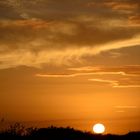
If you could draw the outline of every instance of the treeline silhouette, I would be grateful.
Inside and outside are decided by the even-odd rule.
[[[12,125],[7,129],[1,132],[0,133],[0,140],[140,140],[140,132],[129,132],[128,134],[124,135],[116,135],[108,134],[104,135],[98,134],[93,134],[89,132],[83,132],[79,130],[75,130],[75,129],[69,127],[65,128],[61,127],[53,127],[53,126],[46,128],[33,128],[35,127],[25,128],[22,124],[16,123],[13,125]]]

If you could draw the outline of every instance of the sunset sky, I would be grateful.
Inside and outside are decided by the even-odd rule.
[[[0,118],[4,118],[9,121],[46,121],[47,125],[70,126],[78,129],[91,131],[92,125],[99,122],[104,124],[106,128],[106,133],[126,133],[130,131],[135,131],[140,130],[140,0],[0,0]]]

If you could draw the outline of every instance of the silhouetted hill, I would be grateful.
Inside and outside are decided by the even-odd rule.
[[[38,129],[34,128],[29,128],[25,129],[24,127],[17,124],[16,126],[12,127],[11,127],[4,132],[1,132],[0,135],[0,140],[140,140],[140,132],[131,132],[125,135],[113,135],[109,134],[105,135],[97,135],[87,132],[83,132],[78,130],[74,130],[73,128],[66,127],[68,128],[59,128],[55,127],[41,128]]]

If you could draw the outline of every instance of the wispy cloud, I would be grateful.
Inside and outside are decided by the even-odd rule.
[[[107,84],[114,88],[140,88],[140,83],[139,85],[131,84],[127,83],[127,80],[125,84],[121,83],[121,82],[118,78],[118,81],[107,79],[88,79],[89,81],[98,82],[102,83]]]
[[[129,11],[127,12],[135,10],[139,7],[138,3],[134,3],[136,2],[132,3],[127,1],[126,2],[122,1],[117,1],[111,2],[107,1],[109,2],[105,2],[102,4],[108,7],[112,8],[112,10],[121,11],[121,12],[125,11]]]
[[[85,73],[80,73],[66,74],[36,74],[37,77],[46,77],[50,78],[48,77],[53,78],[62,78],[60,77],[65,78],[74,77],[81,76],[96,75],[125,75],[125,73],[121,72],[93,72],[89,73],[91,72],[87,72]]]
[[[35,76],[39,77],[43,77],[54,78],[68,78],[78,76],[77,74],[66,74],[68,75],[64,74],[57,74],[59,75],[55,74],[56,75],[50,74],[36,74]]]
[[[69,68],[67,69],[71,71],[82,72],[93,72],[99,74],[118,74],[126,76],[136,76],[140,75],[140,65],[126,65],[124,66],[119,66],[109,67],[105,66],[107,67],[99,66],[95,66],[91,67],[93,66],[78,67]]]
[[[140,85],[116,85],[112,87],[119,88],[140,88]]]
[[[127,83],[127,80],[125,84],[122,84],[121,81],[106,79],[97,79],[93,78],[95,79],[88,79],[88,81],[90,81],[103,84],[108,85],[114,88],[140,88],[140,85],[131,84]],[[34,76],[45,78],[72,78],[80,76],[86,76],[93,75],[97,75],[100,73],[79,73],[75,74],[37,74]],[[100,87],[100,84],[99,85]]]
[[[114,106],[115,108],[120,109],[137,109],[138,107],[139,106],[131,105],[117,105],[119,106]]]
[[[72,68],[68,68],[68,70],[75,71],[99,71],[100,69],[100,67],[95,67],[88,66],[84,67],[80,67]]]
[[[100,85],[109,86],[110,86],[114,88],[140,88],[140,83],[139,79],[140,75],[139,71],[140,69],[139,65],[133,65],[129,66],[111,67],[91,67],[87,66],[87,67],[68,68],[66,72],[62,74],[57,73],[56,75],[55,73],[49,74],[43,74],[39,73],[35,75],[36,77],[49,78],[73,78],[82,77],[85,82],[90,81],[94,83],[98,83],[99,87]],[[75,73],[72,72],[75,71]]]
[[[49,49],[50,47],[47,48],[36,53],[31,49],[24,47],[30,45],[30,47],[39,47],[41,43],[41,46],[45,45],[50,45],[46,42],[39,42],[39,46],[35,46],[36,44],[37,43],[31,44],[24,44],[20,44],[21,47],[22,45],[22,49],[18,49],[14,51],[13,50],[9,52],[9,51],[2,54],[1,55],[0,60],[2,63],[0,64],[0,68],[6,68],[19,66],[23,65],[28,66],[38,67],[46,63],[46,64],[50,63],[56,65],[61,65],[65,64],[68,65],[74,61],[80,61],[79,62],[83,60],[81,58],[86,55],[93,56],[91,55],[96,55],[104,51],[104,52],[107,51],[114,49],[118,49],[128,47],[132,47],[140,44],[139,36],[135,37],[135,38],[124,41],[120,41],[106,44],[107,45],[92,46],[86,46],[80,47],[76,46],[74,47],[67,45],[67,47],[60,50],[56,49]],[[56,44],[50,43],[52,44],[49,44],[53,46]]]
[[[130,111],[139,109],[139,107],[135,105],[116,105],[118,106],[114,106],[114,107],[116,111],[114,112],[120,113],[124,113],[129,110],[129,111],[132,110]]]
[[[103,83],[111,85],[113,87],[119,86],[118,85],[118,81],[111,80],[103,79],[87,79],[90,81]]]

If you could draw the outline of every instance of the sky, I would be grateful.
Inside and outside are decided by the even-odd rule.
[[[140,1],[138,0],[51,0],[0,0],[0,118],[4,118],[9,121],[46,121],[46,125],[70,126],[78,129],[91,131],[92,125],[99,122],[103,123],[106,128],[106,133],[126,133],[130,131],[136,131],[140,130]]]

